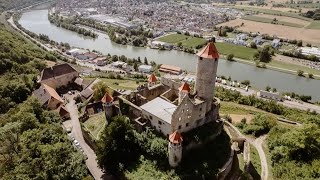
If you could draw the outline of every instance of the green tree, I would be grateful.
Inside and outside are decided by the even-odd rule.
[[[102,81],[100,81],[94,85],[93,88],[93,97],[95,101],[100,101],[105,94],[107,92],[112,95],[113,93],[112,91],[106,83]]]
[[[106,126],[98,143],[97,156],[98,163],[100,167],[108,170],[112,173],[118,173],[121,169],[121,167],[126,166],[131,162],[137,158],[138,154],[138,147],[135,139],[133,126],[130,123],[128,118],[124,116],[118,116],[113,118],[110,124]]]
[[[300,70],[298,70],[297,73],[298,76],[304,76],[304,71]]]
[[[228,62],[229,61],[233,61],[234,55],[232,54],[228,54],[227,57]]]
[[[308,77],[312,79],[314,78],[314,75],[311,73],[310,74],[309,72]]]
[[[266,86],[265,90],[268,91],[272,90],[271,89],[271,87],[270,86]]]
[[[297,46],[300,47],[303,45],[302,40],[298,40],[297,42]]]

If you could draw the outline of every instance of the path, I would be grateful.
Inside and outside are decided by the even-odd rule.
[[[261,136],[254,140],[255,141],[250,142],[257,150],[260,158],[261,164],[261,179],[263,180],[267,180],[268,178],[269,171],[268,170],[268,165],[266,156],[264,151],[262,145],[267,136],[265,135],[263,136]]]
[[[261,178],[262,180],[266,180],[268,179],[268,175],[269,173],[267,161],[265,153],[262,147],[262,145],[267,136],[265,135],[255,139],[252,138],[244,135],[234,126],[230,123],[226,121],[224,122],[229,126],[225,126],[235,133],[238,134],[238,137],[245,138],[247,142],[248,142],[254,146],[257,150],[260,158],[261,164]]]
[[[79,142],[81,146],[88,158],[86,161],[86,165],[94,178],[97,180],[100,179],[111,179],[106,177],[102,171],[98,166],[96,159],[97,157],[95,153],[91,148],[85,141],[82,134],[81,127],[79,120],[78,112],[77,107],[74,100],[73,101],[73,96],[67,95],[64,96],[69,100],[69,102],[66,106],[66,107],[70,114],[72,125],[72,134],[75,139]]]

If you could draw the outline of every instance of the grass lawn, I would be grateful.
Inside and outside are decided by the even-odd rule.
[[[310,25],[307,26],[308,29],[320,29],[320,21],[312,21]]]
[[[265,65],[269,66],[267,65],[275,66],[281,68],[289,69],[292,70],[296,71],[298,70],[302,70],[306,73],[310,73],[316,75],[320,75],[320,71],[315,69],[309,68],[305,66],[294,64],[284,62],[275,60],[273,60],[269,63]]]
[[[105,125],[106,121],[105,114],[104,112],[101,112],[92,116],[85,122],[83,124],[97,140],[98,139],[100,131],[101,132]]]
[[[265,23],[272,23],[273,21],[273,19],[262,17],[256,16],[250,15],[252,16],[245,16],[241,18],[243,19],[253,21]],[[303,25],[290,22],[282,21],[276,21],[277,26],[278,25],[282,25],[286,26],[295,27],[299,28],[304,27]]]
[[[259,174],[260,176],[261,174],[261,163],[259,155],[257,150],[254,146],[250,144],[250,158],[252,163],[256,170]]]
[[[132,90],[136,89],[139,85],[145,84],[143,82],[139,82],[138,85],[135,80],[127,79],[112,79],[104,78],[100,78],[100,80],[105,81],[108,86],[114,89],[119,89]],[[92,78],[87,78],[90,79]]]
[[[183,46],[191,48],[195,48],[196,46],[204,44],[206,41],[206,40],[202,38],[192,37],[186,40],[182,41],[181,40],[182,46]]]
[[[187,36],[182,34],[171,34],[166,36],[165,36],[158,39],[160,41],[174,44],[187,39],[191,36]]]
[[[240,46],[228,43],[218,42],[215,43],[215,44],[219,52],[220,53],[226,55],[231,54],[235,54],[233,55],[237,58],[240,58],[246,60],[253,60],[253,56],[257,51],[256,49],[248,48],[249,47]]]

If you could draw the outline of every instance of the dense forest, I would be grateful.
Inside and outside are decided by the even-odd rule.
[[[75,149],[61,125],[62,121],[58,114],[42,109],[38,100],[30,97],[32,91],[39,86],[36,81],[40,71],[46,67],[45,60],[55,55],[43,50],[16,32],[11,31],[4,24],[0,24],[0,179],[81,179],[89,175],[84,162],[84,158],[82,154]]]

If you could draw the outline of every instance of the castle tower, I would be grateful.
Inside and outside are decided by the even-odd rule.
[[[179,104],[181,103],[184,97],[190,93],[190,87],[185,81],[179,88]]]
[[[113,97],[108,94],[110,93],[106,92],[104,96],[101,100],[103,107],[103,108],[105,112],[106,119],[109,120],[113,115]]]
[[[153,74],[151,74],[148,79],[148,86],[150,87],[155,85],[157,81],[157,79],[155,75]]]
[[[210,111],[212,106],[211,105],[213,101],[215,84],[216,77],[218,64],[219,55],[217,50],[214,44],[214,42],[209,42],[201,51],[197,53],[198,58],[197,67],[196,79],[195,86],[195,90],[198,96],[199,97],[205,100],[207,103],[206,113]]]
[[[183,140],[181,134],[177,131],[176,131],[170,135],[169,138],[169,143],[168,147],[169,155],[169,163],[171,167],[176,167],[181,162],[182,158],[182,142]]]

